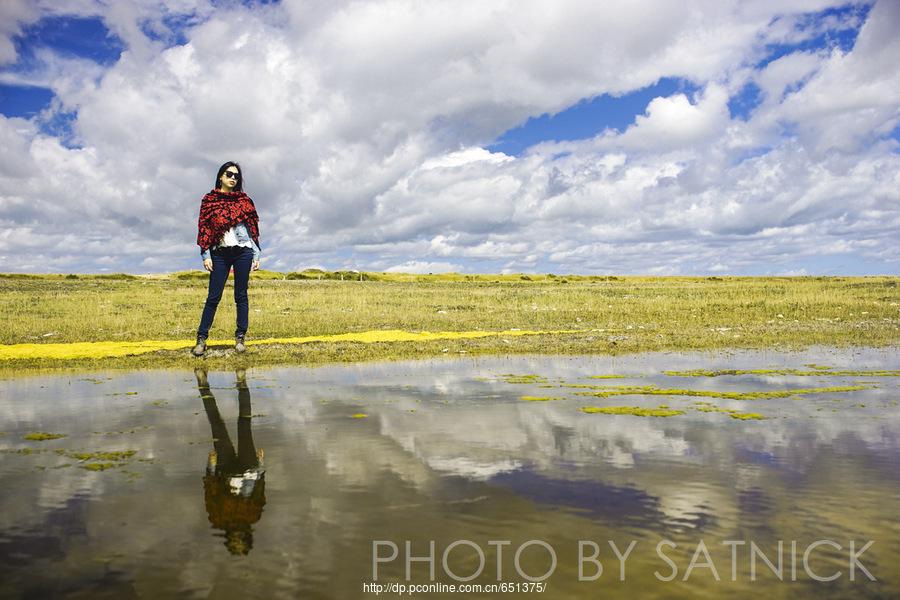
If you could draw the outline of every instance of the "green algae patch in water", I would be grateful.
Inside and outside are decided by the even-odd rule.
[[[541,376],[534,374],[525,374],[521,375],[513,374],[505,374],[501,376],[506,383],[515,384],[547,384],[548,380]]]
[[[364,413],[356,413],[352,415],[351,414],[351,418],[356,419],[363,419],[368,417],[368,414]]]
[[[625,375],[609,374],[607,375],[594,375],[587,377],[590,379],[621,379],[629,377]]]
[[[732,418],[740,420],[764,420],[769,418],[759,413],[745,412],[735,409],[728,409],[719,407],[707,402],[696,402],[694,408],[695,410],[707,413],[723,413],[728,415]]]
[[[80,468],[87,470],[94,471],[98,472],[103,471],[121,466],[122,465],[118,463],[108,462],[101,463],[91,463],[80,465]]]
[[[593,407],[589,406],[581,407],[580,411],[589,414],[627,415],[645,417],[670,417],[685,414],[685,411],[667,408],[664,404],[656,408],[646,408],[634,406],[625,406]]]
[[[120,462],[129,459],[138,452],[134,450],[116,451],[80,452],[60,450],[56,453],[80,461],[115,461]]]
[[[751,392],[732,392],[720,391],[658,388],[654,386],[611,386],[607,387],[597,386],[596,391],[588,392],[576,392],[576,395],[597,397],[604,398],[619,395],[673,395],[699,397],[711,397],[736,400],[753,400],[796,397],[801,395],[858,391],[874,388],[876,386],[866,385],[855,385],[853,386],[837,386],[814,388],[801,388],[786,390]]]
[[[728,411],[729,416],[732,418],[742,420],[764,420],[768,418],[758,413],[746,413],[738,411]]]
[[[537,396],[524,395],[520,396],[520,400],[532,402],[540,402],[561,400],[565,398],[559,397]]]
[[[7,454],[16,454],[26,456],[36,453],[43,452],[43,450],[35,450],[31,448],[27,448],[8,449],[4,449],[0,450],[0,453]]]
[[[25,435],[24,438],[25,440],[34,441],[43,441],[59,439],[66,437],[66,434],[53,433],[43,432],[32,432]]]
[[[563,383],[558,385],[561,387],[579,389],[604,389],[610,386],[601,386],[590,384],[575,384]]]
[[[86,470],[98,472],[127,465],[130,458],[134,456],[137,452],[136,450],[112,451],[101,451],[89,452],[64,450],[60,449],[55,451],[57,455],[79,461],[78,467]]]
[[[677,371],[671,370],[663,371],[664,375],[680,377],[714,377],[730,375],[781,375],[804,376],[861,376],[884,377],[895,377],[900,376],[900,370],[834,370],[829,367],[815,367],[815,370],[803,370],[791,368],[771,369],[732,369],[712,370],[700,369]]]

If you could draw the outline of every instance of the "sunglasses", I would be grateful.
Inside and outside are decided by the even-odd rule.
[[[223,171],[223,176],[230,179],[240,179],[240,175],[238,172],[226,171],[224,173]]]

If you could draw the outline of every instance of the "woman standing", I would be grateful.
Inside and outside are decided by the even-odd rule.
[[[204,268],[210,272],[208,293],[197,334],[197,342],[191,353],[200,357],[206,352],[206,342],[230,269],[234,269],[234,299],[236,306],[235,350],[239,353],[246,351],[245,340],[249,315],[248,292],[249,272],[259,268],[259,239],[258,216],[253,201],[243,192],[241,168],[237,163],[228,161],[218,169],[215,186],[201,201],[197,242],[200,247]]]

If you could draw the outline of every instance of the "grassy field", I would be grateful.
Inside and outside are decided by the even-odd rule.
[[[597,277],[550,275],[406,275],[310,271],[286,274],[262,271],[252,274],[249,339],[335,334],[391,329],[421,331],[578,330],[574,333],[520,337],[368,344],[344,343],[277,344],[253,347],[247,355],[237,356],[222,346],[204,359],[211,368],[239,364],[316,364],[339,361],[375,360],[457,354],[542,352],[561,354],[740,348],[801,347],[815,344],[880,346],[895,345],[900,337],[900,294],[898,277]],[[207,275],[199,271],[160,276],[102,275],[0,275],[0,344],[100,341],[185,340],[194,338],[205,296]],[[44,368],[65,368],[189,366],[198,362],[182,350],[111,359],[52,360],[37,359],[1,361],[0,374]],[[210,337],[227,340],[234,332],[234,311],[229,282]]]

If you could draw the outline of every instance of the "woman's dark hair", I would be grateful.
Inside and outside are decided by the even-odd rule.
[[[243,179],[241,167],[237,162],[229,161],[219,167],[215,180],[213,189],[219,189],[220,185],[220,179],[225,170],[230,167],[233,166],[237,168],[239,174],[234,191],[243,191]]]

